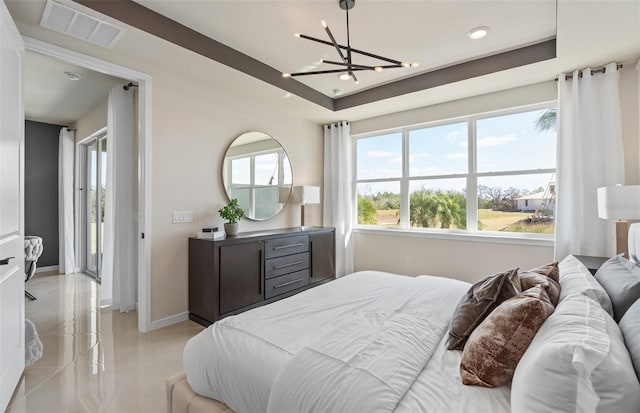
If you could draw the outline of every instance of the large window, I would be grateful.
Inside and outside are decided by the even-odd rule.
[[[357,137],[355,144],[357,215],[357,225],[390,226],[400,228],[423,228],[477,232],[497,231],[552,234],[554,230],[556,139],[554,120],[555,108],[547,106],[525,111],[512,111],[484,116],[473,117],[379,134]]]

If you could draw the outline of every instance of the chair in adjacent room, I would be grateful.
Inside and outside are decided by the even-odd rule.
[[[37,236],[24,236],[25,258],[25,275],[26,273],[25,283],[35,276],[37,262],[43,251],[43,245],[42,238]],[[25,289],[25,296],[32,300],[36,300],[37,298]]]

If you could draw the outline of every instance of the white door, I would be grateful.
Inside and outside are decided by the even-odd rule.
[[[24,122],[22,94],[22,62],[24,47],[22,40],[4,2],[0,0],[0,411],[5,411],[24,369],[25,355],[24,344],[24,303],[24,231],[23,200]]]

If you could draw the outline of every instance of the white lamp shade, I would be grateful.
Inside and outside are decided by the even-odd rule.
[[[631,185],[629,186],[619,186],[601,187],[597,189],[598,211],[599,218],[614,220],[629,220],[640,219],[640,185]]]
[[[320,204],[320,188],[315,186],[297,186],[293,188],[293,194],[292,199],[294,203],[305,204]]]

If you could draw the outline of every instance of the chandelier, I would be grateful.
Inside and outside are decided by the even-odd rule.
[[[324,20],[321,21],[330,41],[324,40],[301,34],[296,33],[294,36],[334,47],[338,53],[341,61],[322,60],[320,62],[336,66],[340,66],[342,68],[336,69],[291,73],[283,73],[282,76],[286,78],[298,76],[339,73],[339,78],[343,80],[353,79],[357,85],[358,80],[354,72],[359,71],[374,71],[379,72],[391,68],[401,68],[414,67],[418,65],[417,63],[408,63],[352,48],[350,44],[349,19],[349,10],[355,6],[355,0],[338,0],[339,7],[346,11],[347,45],[338,44],[328,26]],[[354,63],[352,59],[354,53],[382,61],[384,64],[374,66],[358,64]]]

